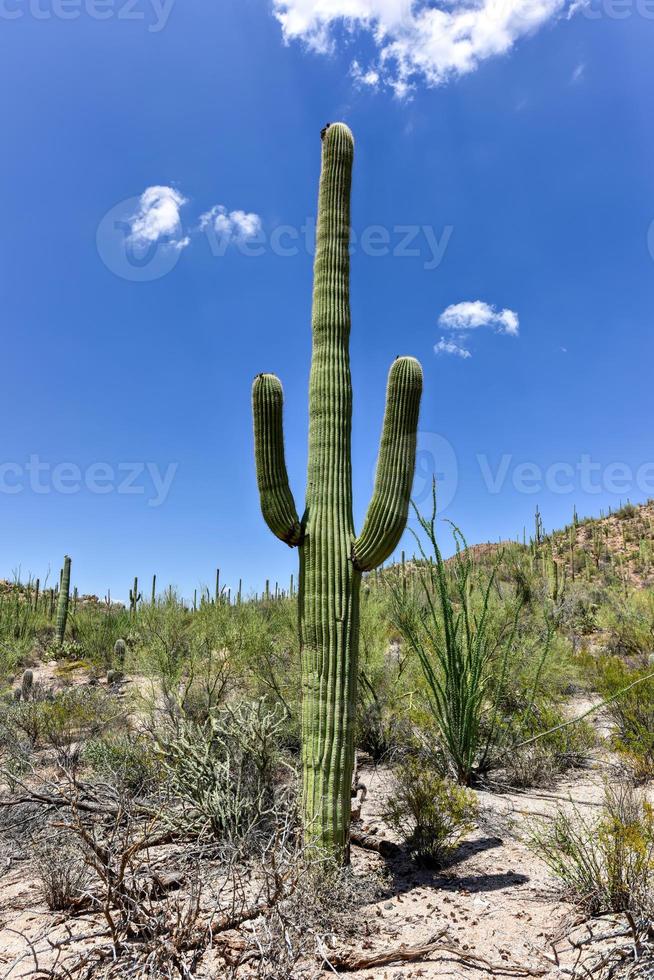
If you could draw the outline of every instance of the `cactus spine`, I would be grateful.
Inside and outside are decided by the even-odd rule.
[[[309,454],[305,512],[300,521],[288,482],[284,453],[282,419],[283,397],[281,382],[272,374],[258,375],[253,384],[253,407],[257,476],[263,516],[273,533],[290,546],[299,546],[300,570],[298,594],[303,696],[302,739],[304,824],[307,839],[347,861],[354,749],[353,736],[356,690],[361,572],[373,569],[391,555],[404,532],[414,471],[417,425],[422,384],[422,369],[414,358],[398,358],[390,368],[385,415],[373,495],[361,533],[357,538],[353,526],[351,470],[351,430],[352,396],[349,359],[350,308],[349,303],[349,258],[350,192],[354,142],[348,127],[337,123],[323,130],[322,163],[315,262],[312,325],[313,337],[309,397]]]
[[[63,569],[61,570],[59,595],[58,599],[56,625],[56,640],[60,646],[64,640],[69,604],[71,560],[69,556],[65,556]]]

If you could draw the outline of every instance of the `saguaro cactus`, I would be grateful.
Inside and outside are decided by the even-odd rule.
[[[253,409],[257,476],[263,516],[274,535],[301,552],[298,596],[303,692],[302,740],[304,821],[307,838],[345,861],[348,856],[359,621],[359,597],[361,574],[376,567],[394,552],[405,527],[415,464],[416,435],[423,376],[419,363],[409,356],[396,359],[389,373],[385,415],[373,495],[361,533],[355,534],[352,515],[351,436],[352,393],[349,358],[350,309],[349,276],[350,193],[354,143],[350,129],[338,122],[322,131],[322,163],[314,276],[312,328],[313,336],[309,397],[309,433],[308,476],[304,516],[299,518],[288,481],[283,442],[283,391],[277,376],[261,373],[253,383]]]
[[[135,576],[133,587],[129,592],[130,610],[130,614],[133,619],[136,615],[138,602],[140,602],[142,597],[138,590],[138,578]]]
[[[60,579],[60,588],[58,600],[56,624],[56,639],[58,644],[61,645],[64,639],[69,605],[70,583],[71,561],[70,557],[65,556],[64,563]]]

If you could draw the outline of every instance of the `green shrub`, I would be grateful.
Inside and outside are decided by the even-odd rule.
[[[391,627],[387,593],[381,590],[372,590],[365,584],[361,601],[358,699],[355,736],[355,744],[378,762],[392,754],[401,744],[408,717],[406,700],[414,680],[410,664]]]
[[[501,770],[500,781],[517,788],[550,786],[564,773],[587,763],[589,754],[597,742],[596,732],[591,723],[584,718],[572,725],[561,726],[567,720],[561,710],[547,703],[532,704],[527,715],[506,720],[505,724],[511,731],[511,737],[507,735],[506,743],[512,747],[501,755],[497,765]],[[535,736],[541,736],[527,745],[522,744]]]
[[[165,696],[177,696],[180,684],[189,660],[191,641],[192,614],[184,608],[176,594],[171,589],[155,606],[147,604],[140,607],[137,621],[134,627],[134,641],[132,655],[135,671],[143,672],[155,682]]]
[[[34,684],[30,700],[12,705],[8,713],[7,723],[16,730],[26,735],[33,746],[39,745],[56,749],[63,762],[67,760],[69,749],[73,744],[98,735],[111,723],[115,724],[119,717],[119,709],[113,700],[103,691],[92,687],[69,688],[53,694]]]
[[[136,795],[142,794],[160,780],[160,765],[150,741],[132,734],[107,735],[97,738],[92,738],[84,747],[83,758],[97,776]]]
[[[615,727],[612,743],[614,748],[628,761],[637,779],[643,781],[654,777],[654,677],[648,676],[654,673],[654,665],[649,663],[632,669],[618,657],[602,657],[595,664],[595,684],[602,697],[612,699],[607,705],[606,710]],[[636,681],[643,682],[630,687]]]
[[[84,655],[84,651],[80,643],[72,638],[67,638],[59,643],[53,635],[49,640],[45,650],[43,659],[47,661],[55,660],[61,663],[63,668],[64,664],[70,664],[72,669],[87,666],[86,660],[82,659]]]
[[[112,654],[116,641],[129,631],[129,613],[121,606],[82,606],[71,616],[71,629],[73,637],[82,658],[98,668],[111,666]]]
[[[21,661],[25,653],[25,649],[20,649],[16,641],[7,641],[0,639],[0,695],[9,682],[9,678],[14,676]]]
[[[611,596],[610,600],[602,608],[598,616],[598,624],[607,634],[606,644],[607,652],[640,660],[647,657],[654,652],[654,590],[649,589],[634,592],[627,596]]]
[[[395,770],[393,791],[387,803],[384,818],[391,828],[400,835],[412,855],[418,862],[436,867],[443,863],[449,854],[472,828],[477,812],[477,802],[473,793],[443,777],[422,758],[413,757],[406,760]]]
[[[636,506],[629,502],[615,512],[615,517],[620,520],[628,520],[633,518],[637,515],[637,510]]]
[[[589,820],[576,809],[569,811],[559,809],[554,819],[533,827],[530,840],[532,847],[544,860],[561,885],[566,898],[575,902],[591,915],[628,910],[634,912],[651,911],[654,864],[654,815],[651,804],[629,784],[619,784],[615,787],[606,787],[602,814],[596,820]]]

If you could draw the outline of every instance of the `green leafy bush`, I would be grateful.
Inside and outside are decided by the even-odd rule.
[[[394,775],[394,788],[385,808],[384,819],[400,836],[417,862],[438,867],[466,834],[472,829],[477,812],[476,798],[472,792],[445,778],[422,758],[412,756],[399,765]]]
[[[654,652],[654,590],[646,589],[629,595],[611,596],[609,601],[603,606],[598,617],[598,624],[607,634],[606,646],[609,653],[639,659],[646,658]]]
[[[85,746],[83,753],[84,760],[96,775],[108,782],[123,788],[136,795],[140,795],[157,783],[160,778],[160,764],[154,752],[151,741],[131,734],[113,734],[91,739]]]
[[[641,782],[654,777],[654,676],[654,665],[648,663],[632,669],[619,657],[602,657],[594,665],[596,687],[603,698],[610,699],[606,709],[615,727],[612,743],[614,748],[628,761],[636,778]]]
[[[57,750],[62,762],[66,761],[70,748],[73,744],[98,735],[111,723],[115,723],[121,715],[118,706],[104,691],[91,687],[69,688],[53,693],[35,685],[30,700],[17,702],[8,711],[7,724],[18,732],[26,735],[33,746],[39,745]]]
[[[132,653],[136,669],[152,679],[164,695],[176,697],[189,660],[191,641],[192,614],[184,607],[173,590],[169,590],[156,605],[142,605],[139,610],[137,622],[133,628],[134,649]]]
[[[107,668],[112,666],[112,653],[116,641],[129,631],[129,613],[121,606],[82,606],[74,612],[71,618],[71,628],[73,637],[82,658],[94,666]]]

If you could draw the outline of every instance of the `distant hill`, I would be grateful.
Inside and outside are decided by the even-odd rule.
[[[621,580],[634,589],[654,586],[654,499],[639,505],[627,504],[616,511],[597,517],[577,518],[564,528],[548,532],[543,528],[537,515],[533,537],[523,542],[510,540],[472,544],[464,552],[481,565],[490,565],[502,550],[507,557],[532,554],[538,560],[546,559],[552,571],[554,562],[569,581],[578,578]],[[422,559],[407,555],[404,562],[405,573],[409,578]],[[401,570],[401,562],[396,562],[378,574]],[[455,559],[451,556],[445,563],[451,566]]]

